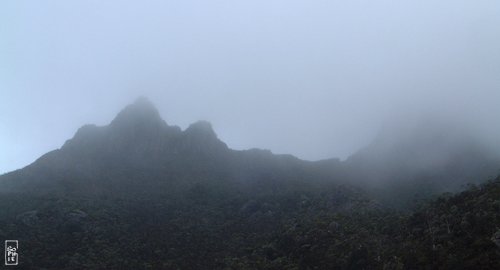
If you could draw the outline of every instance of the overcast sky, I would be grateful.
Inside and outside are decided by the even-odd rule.
[[[344,158],[369,142],[386,120],[408,114],[435,112],[476,123],[490,134],[498,130],[500,111],[500,2],[495,0],[367,1],[293,1],[289,0],[195,1],[32,1],[9,0],[0,2],[0,173],[24,167],[47,151],[59,148],[83,124],[92,123],[104,125],[110,122],[120,109],[141,95],[149,96],[167,122],[185,128],[192,122],[202,119],[210,121],[221,139],[234,149],[263,148],[312,160],[334,157]]]

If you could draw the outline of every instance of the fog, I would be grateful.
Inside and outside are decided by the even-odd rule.
[[[211,122],[220,138],[233,149],[260,148],[269,149],[276,153],[289,153],[308,161],[334,157],[345,158],[370,142],[385,124],[423,117],[450,120],[474,132],[493,146],[498,147],[500,105],[500,1],[286,1],[3,1],[0,6],[0,174],[28,165],[45,152],[58,148],[85,123],[108,124],[121,109],[139,96],[147,96],[156,106],[167,123],[185,128],[191,123],[201,119]]]

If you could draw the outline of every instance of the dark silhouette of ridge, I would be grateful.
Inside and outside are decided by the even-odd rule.
[[[209,179],[242,183],[250,179],[255,182],[268,178],[272,181],[308,181],[315,173],[309,163],[292,157],[269,154],[261,155],[259,151],[237,151],[229,149],[225,143],[219,140],[210,123],[206,121],[199,121],[190,125],[186,130],[182,131],[179,127],[167,125],[153,104],[145,98],[139,98],[134,103],[127,106],[106,126],[85,125],[78,130],[74,137],[65,142],[61,148],[47,153],[25,168],[12,172],[0,177],[1,184],[0,190],[17,191],[52,191],[62,189],[86,193],[102,193],[112,186],[114,190],[127,190],[127,183],[146,182],[142,189],[157,192],[153,187],[155,183],[173,184],[172,179],[185,179],[186,183],[197,181],[213,181]],[[303,178],[304,167],[311,167]]]

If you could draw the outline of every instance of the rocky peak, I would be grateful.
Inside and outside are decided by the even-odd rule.
[[[208,149],[214,150],[215,149],[227,149],[226,144],[219,140],[210,123],[206,121],[199,121],[190,125],[183,133],[185,142],[188,147],[192,148],[203,149],[207,150]]]
[[[139,126],[142,127],[152,127],[165,126],[166,124],[162,119],[158,111],[151,101],[144,97],[139,97],[134,103],[127,106],[114,118],[110,125],[112,127],[118,127],[118,128]]]
[[[206,121],[197,121],[189,126],[184,132],[187,136],[192,136],[201,137],[209,139],[216,139],[217,137],[216,133],[214,131],[212,126],[210,122]]]

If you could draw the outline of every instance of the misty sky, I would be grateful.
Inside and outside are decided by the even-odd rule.
[[[344,158],[369,142],[388,119],[403,118],[407,115],[434,113],[473,123],[477,129],[493,138],[497,135],[500,112],[500,2],[495,0],[385,1],[293,1],[289,0],[213,1],[32,1],[9,0],[0,2],[0,174],[27,165],[47,151],[58,148],[85,123],[106,124],[126,105],[141,95],[149,96],[167,122],[185,128],[192,122],[202,119],[210,121],[221,139],[232,148],[242,149],[255,147],[269,149],[276,153],[291,153],[301,158],[313,160],[331,157]]]

